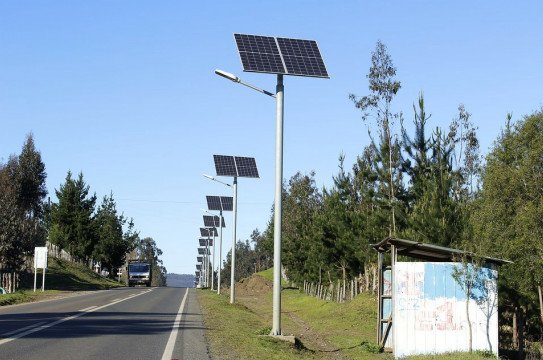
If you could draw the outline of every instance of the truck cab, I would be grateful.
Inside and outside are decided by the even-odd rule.
[[[141,261],[129,261],[127,268],[128,287],[132,287],[136,285],[144,285],[150,288],[151,284],[151,264]]]

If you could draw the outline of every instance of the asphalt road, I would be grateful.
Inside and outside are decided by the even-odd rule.
[[[164,360],[177,359],[210,359],[204,337],[205,331],[195,289],[179,288],[122,288],[113,290],[99,291],[55,300],[4,307],[0,307],[0,359],[37,359],[41,360],[74,359],[160,359]]]

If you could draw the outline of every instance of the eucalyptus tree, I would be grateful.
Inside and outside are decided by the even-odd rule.
[[[374,119],[378,128],[378,143],[376,143],[370,132],[378,166],[376,168],[381,183],[379,190],[387,196],[390,214],[389,236],[396,236],[396,213],[399,209],[397,196],[402,185],[400,166],[400,147],[394,129],[395,122],[401,119],[401,113],[393,112],[391,105],[394,98],[401,87],[400,81],[396,80],[396,69],[386,47],[382,42],[378,41],[371,59],[372,63],[367,78],[369,82],[369,95],[358,97],[352,93],[349,97],[362,112],[362,120],[367,121]]]

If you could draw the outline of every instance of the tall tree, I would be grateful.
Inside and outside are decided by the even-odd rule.
[[[503,266],[498,279],[503,296],[501,300],[502,305],[510,306],[522,320],[526,312],[534,314],[538,313],[536,308],[539,286],[543,285],[543,244],[543,232],[543,111],[539,111],[512,125],[508,122],[505,129],[486,158],[486,165],[484,170],[482,190],[472,220],[478,248],[486,254],[511,260],[516,263]],[[532,318],[538,319],[539,314]]]
[[[315,220],[316,216],[322,205],[322,195],[316,187],[313,172],[307,175],[303,175],[298,172],[290,180],[284,196],[283,205],[283,235],[282,239],[283,253],[282,262],[289,278],[296,282],[301,282],[307,280],[317,281],[319,274],[319,270],[322,266],[322,260],[317,256],[311,256],[321,253],[321,247],[316,241],[319,237],[317,233],[319,231]]]
[[[77,179],[73,179],[70,171],[66,175],[65,183],[61,185],[59,190],[55,190],[58,202],[52,204],[51,213],[51,220],[50,241],[58,246],[62,249],[67,249],[70,254],[75,257],[81,259],[88,260],[92,254],[97,241],[97,236],[94,218],[96,199],[96,195],[89,196],[89,187],[85,182],[81,172]]]
[[[27,137],[19,156],[11,156],[6,165],[0,164],[0,226],[0,263],[15,272],[23,265],[25,256],[33,253],[34,247],[45,243],[45,230],[43,222],[43,200],[47,192],[45,186],[46,175],[40,152],[35,149],[33,137],[30,133]]]
[[[362,118],[365,122],[374,117],[379,131],[379,145],[372,140],[376,153],[379,165],[379,175],[382,179],[381,190],[387,194],[390,215],[389,236],[396,236],[396,214],[398,206],[398,194],[402,183],[399,163],[400,159],[400,149],[394,133],[394,124],[396,120],[401,119],[401,113],[393,113],[391,106],[392,101],[401,87],[400,81],[396,80],[396,69],[386,47],[382,42],[378,41],[371,60],[372,64],[367,75],[370,94],[359,98],[352,93],[349,98],[354,102],[356,107],[362,111]]]
[[[128,225],[128,230],[126,234],[123,231],[123,226],[127,223],[127,219],[122,215],[117,215],[116,205],[112,193],[108,197],[104,197],[101,205],[98,209],[95,217],[98,239],[93,251],[93,258],[101,262],[102,267],[109,268],[110,276],[114,277],[116,272],[114,270],[121,268],[125,262],[127,254],[136,246],[133,229],[134,225],[132,220]]]
[[[144,261],[149,262],[152,266],[152,286],[166,286],[166,279],[167,269],[163,266],[163,262],[160,258],[163,252],[157,245],[154,239],[147,237],[140,239],[136,234],[135,237],[135,241],[136,245],[135,249],[135,255],[133,258]],[[132,234],[134,235],[133,231]]]

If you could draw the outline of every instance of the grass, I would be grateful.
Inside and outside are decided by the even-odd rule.
[[[210,350],[213,358],[222,359],[379,359],[393,359],[391,354],[379,353],[375,338],[376,316],[376,297],[370,294],[361,294],[352,301],[342,304],[320,300],[305,295],[296,289],[287,288],[282,291],[282,332],[287,335],[294,334],[300,341],[295,345],[277,341],[263,335],[269,334],[271,328],[272,296],[271,292],[242,294],[238,295],[234,305],[230,304],[227,292],[220,296],[208,290],[199,290],[198,295],[204,316]],[[439,355],[407,357],[411,360],[447,359],[452,360],[475,360],[490,359],[485,353],[456,353]],[[273,278],[273,270],[269,269],[257,275],[269,281]],[[238,288],[249,282],[245,280]]]
[[[35,293],[33,290],[33,284],[34,278],[33,274],[28,274],[22,278],[21,288],[15,293],[0,295],[0,306],[36,301],[61,295],[67,292],[108,289],[115,287],[124,286],[115,281],[103,278],[86,267],[78,264],[54,258],[49,258],[45,279],[45,287],[46,291],[41,292],[41,288],[42,272],[38,273],[37,285],[38,289]]]

